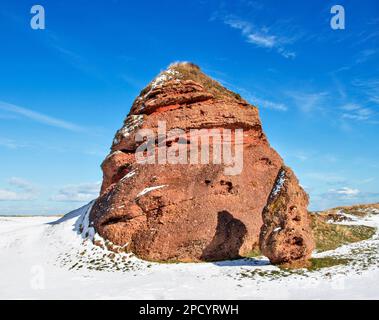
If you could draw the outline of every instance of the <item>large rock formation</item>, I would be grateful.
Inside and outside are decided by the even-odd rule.
[[[284,169],[282,159],[270,146],[262,129],[257,108],[249,104],[238,95],[228,90],[201,72],[197,66],[189,63],[178,63],[172,65],[148,85],[136,99],[122,127],[116,134],[110,153],[102,164],[104,178],[100,195],[92,209],[91,220],[100,235],[118,245],[128,245],[130,250],[143,259],[159,261],[207,261],[237,258],[261,247],[264,253],[275,263],[306,259],[313,247],[306,211],[308,198],[289,169]],[[168,148],[175,153],[180,147],[191,148],[189,133],[194,129],[204,129],[209,133],[214,129],[229,129],[234,133],[243,128],[243,142],[231,138],[232,147],[240,147],[243,152],[243,167],[238,174],[231,175],[225,170],[231,166],[225,163],[191,164],[156,163],[144,164],[136,160],[136,150],[147,144],[139,135],[141,129],[149,129],[161,139],[152,143],[157,147],[152,156],[157,156],[162,148]],[[166,130],[183,129],[181,136],[163,136],[158,127],[159,121],[165,121]],[[288,178],[278,194],[279,200],[273,195],[282,171]],[[272,235],[279,226],[286,230],[277,234]],[[215,148],[209,141],[208,145],[212,154]],[[292,216],[298,214],[301,219]]]

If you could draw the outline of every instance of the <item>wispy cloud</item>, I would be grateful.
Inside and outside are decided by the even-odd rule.
[[[348,187],[341,187],[343,188],[335,189],[330,189],[327,194],[332,196],[345,197],[350,198],[355,197],[360,194],[360,190]]]
[[[263,108],[278,111],[286,111],[288,110],[287,106],[282,103],[276,102],[266,98],[259,97],[258,95],[254,94],[253,94],[248,90],[244,88],[235,85],[221,78],[217,77],[214,76],[213,78],[229,89],[234,90],[242,95],[244,99],[245,99],[250,103],[260,108]],[[212,73],[218,73],[213,70]]]
[[[108,83],[103,73],[99,71],[95,64],[82,54],[76,52],[63,46],[58,39],[59,38],[55,36],[50,38],[51,44],[51,48],[55,50],[61,57],[64,60],[73,67],[78,70],[88,75],[104,82]]]
[[[262,107],[267,109],[279,111],[286,111],[288,110],[287,106],[281,103],[275,102],[265,99],[260,98],[252,95],[248,95],[247,98],[249,101],[251,103],[258,106],[258,107]]]
[[[255,26],[251,23],[243,20],[237,17],[228,16],[223,18],[223,22],[230,27],[235,29],[240,30],[246,41],[258,47],[269,49],[274,49],[281,55],[286,58],[292,58],[292,59],[296,57],[296,53],[284,47],[294,41],[292,39],[275,34],[271,33],[269,29],[265,27],[260,28]]]
[[[375,104],[379,104],[379,79],[377,78],[370,78],[368,79],[355,79],[352,81],[352,85],[360,90],[361,90],[362,94],[366,97],[367,101]]]
[[[17,141],[10,139],[0,137],[0,146],[3,147],[10,149],[17,149],[21,147],[24,147],[24,144],[20,143]]]
[[[347,182],[345,178],[339,175],[333,174],[335,173],[323,172],[309,172],[304,175],[304,176],[312,180],[326,184],[326,185],[335,186],[339,185],[344,184]]]
[[[340,108],[343,110],[342,119],[347,119],[359,121],[366,121],[370,119],[373,115],[373,111],[371,109],[363,107],[357,104],[351,103],[347,104]]]
[[[8,188],[6,189],[0,189],[0,201],[24,201],[35,200],[38,192],[35,186],[30,182],[21,178],[13,177],[8,180],[9,187],[13,187],[13,189]]]
[[[376,179],[373,177],[369,177],[371,178],[362,179],[357,182],[359,184],[367,184],[375,181]]]
[[[85,202],[90,201],[94,199],[98,196],[100,190],[101,182],[97,182],[95,183],[86,183],[75,185],[69,185],[65,186],[59,190],[57,194],[50,199],[54,201],[65,202]]]
[[[30,120],[50,126],[59,128],[71,131],[79,132],[84,131],[84,128],[72,123],[59,119],[50,116],[25,108],[12,104],[7,103],[0,100],[0,110],[3,110],[21,116]]]
[[[329,96],[327,92],[317,92],[309,93],[297,91],[286,91],[287,95],[293,100],[298,109],[304,113],[310,113],[316,111],[320,111],[324,110],[325,97]]]
[[[379,197],[379,193],[375,192],[368,192],[362,191],[358,189],[349,187],[348,186],[337,189],[331,189],[321,195],[323,197],[326,199],[332,199],[333,201],[337,201],[342,204],[351,201],[350,203],[354,203],[375,202]]]
[[[361,51],[360,51],[356,60],[356,64],[360,64],[365,62],[377,54],[378,50],[374,49],[366,49]]]

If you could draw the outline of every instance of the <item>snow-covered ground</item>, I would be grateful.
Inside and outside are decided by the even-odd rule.
[[[0,299],[187,299],[372,299],[379,299],[379,237],[377,233],[373,239],[341,247],[336,250],[314,255],[316,257],[330,256],[345,257],[352,259],[349,264],[312,271],[305,270],[287,271],[270,265],[264,257],[214,263],[180,264],[160,264],[145,262],[124,254],[115,254],[92,244],[85,236],[93,231],[85,225],[88,205],[57,221],[55,217],[0,217]],[[374,214],[367,218],[348,223],[364,224],[379,227],[379,214]]]

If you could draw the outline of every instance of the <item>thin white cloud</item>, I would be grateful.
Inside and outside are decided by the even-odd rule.
[[[325,92],[318,92],[310,93],[291,91],[287,91],[287,95],[294,100],[295,104],[298,108],[298,109],[304,113],[310,113],[316,111],[320,111],[324,109],[325,98],[329,95]]]
[[[338,185],[346,183],[346,179],[343,177],[332,173],[326,172],[309,172],[304,174],[304,176],[312,180],[325,183],[325,184],[334,185]]]
[[[344,197],[355,197],[360,194],[360,191],[357,189],[355,189],[347,187],[342,187],[344,188],[336,189],[331,189],[327,192],[332,195],[336,195]]]
[[[301,152],[296,152],[293,156],[298,160],[302,162],[307,161],[309,159],[309,155],[304,152],[300,151]]]
[[[255,45],[264,47],[271,48],[276,45],[276,40],[275,36],[264,35],[262,34],[253,33],[247,35],[247,42],[255,44]]]
[[[249,96],[248,99],[252,104],[256,104],[258,107],[262,107],[268,109],[279,111],[287,111],[288,109],[284,104],[275,102],[265,99],[259,98],[255,96]]]
[[[71,131],[78,132],[84,131],[83,128],[75,124],[59,119],[40,113],[15,105],[0,101],[0,110],[19,115],[26,118],[36,122],[55,127]]]
[[[23,147],[24,145],[14,140],[9,139],[0,137],[0,146],[3,147],[10,149],[18,149],[19,147]]]
[[[8,188],[6,189],[0,189],[0,201],[24,201],[35,200],[38,192],[35,186],[30,182],[21,178],[13,177],[8,180],[9,187],[13,187],[13,189]]]
[[[35,186],[30,182],[24,179],[16,177],[13,177],[8,180],[8,183],[13,186],[17,187],[29,193],[34,192],[35,190]]]
[[[281,55],[286,58],[290,58],[292,59],[296,57],[296,53],[285,48],[285,44],[287,44],[293,41],[286,38],[278,35],[270,34],[268,28],[260,28],[256,27],[251,23],[235,17],[228,16],[223,18],[223,22],[230,27],[241,31],[241,33],[245,38],[246,42],[250,43],[258,47],[269,49],[275,49]]]
[[[288,157],[294,158],[298,161],[303,162],[308,161],[316,163],[335,163],[339,161],[339,159],[334,155],[329,153],[325,153],[325,151],[309,150],[296,150],[288,153]],[[330,175],[328,174],[323,174],[317,173],[313,172],[315,173],[309,173],[307,174],[309,178],[315,179],[318,180],[322,180],[326,178],[324,177]]]
[[[365,121],[369,120],[372,116],[373,115],[373,111],[371,109],[363,107],[357,104],[351,103],[349,103],[340,108],[343,110],[342,119],[347,119],[359,121]]]
[[[271,100],[259,97],[257,95],[253,94],[248,90],[244,88],[240,87],[238,87],[230,83],[229,82],[217,77],[214,77],[215,81],[216,80],[226,87],[230,89],[240,93],[243,97],[245,99],[250,103],[260,108],[262,107],[263,108],[278,111],[286,111],[288,110],[287,106],[282,103],[275,102]]]
[[[75,185],[69,185],[65,186],[59,190],[57,194],[52,197],[51,200],[61,202],[86,202],[90,201],[94,199],[98,196],[100,190],[101,182],[97,182],[95,183],[86,183]]]
[[[374,203],[378,202],[379,198],[379,193],[373,192],[362,191],[358,189],[349,187],[344,187],[337,189],[331,189],[326,192],[319,194],[315,194],[311,195],[312,203],[312,207],[317,208],[317,210],[322,209],[330,208],[338,206],[347,205],[352,205],[362,203]]]
[[[362,94],[366,97],[367,102],[372,103],[378,105],[379,103],[379,79],[377,78],[372,78],[370,79],[355,79],[352,81],[352,85],[360,90]]]
[[[375,54],[379,51],[375,49],[367,49],[360,51],[356,60],[356,64],[360,64],[365,62],[375,55]]]
[[[367,178],[359,181],[358,183],[361,184],[367,184],[375,181],[376,179],[373,177],[369,177],[371,178]]]
[[[350,201],[356,204],[358,203],[373,202],[377,201],[379,197],[379,193],[373,192],[362,191],[356,188],[346,187],[342,187],[337,189],[330,189],[326,192],[321,194],[321,198],[332,200],[337,204],[342,204],[346,201]]]

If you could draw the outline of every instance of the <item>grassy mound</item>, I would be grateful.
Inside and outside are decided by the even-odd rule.
[[[179,77],[183,80],[191,80],[201,84],[205,89],[211,93],[217,98],[221,98],[227,96],[238,100],[242,100],[240,95],[231,91],[223,86],[218,82],[214,80],[205,74],[201,71],[200,67],[192,63],[187,62],[185,63],[176,63],[171,65],[170,69],[177,71],[180,75]]]
[[[331,250],[335,249],[345,244],[357,242],[369,239],[375,234],[376,230],[375,228],[366,226],[358,225],[339,225],[326,223],[323,219],[316,214],[312,213],[311,215],[312,221],[312,229],[314,238],[316,242],[316,248],[319,252]]]
[[[159,76],[166,75],[171,79],[186,80],[191,80],[202,85],[203,87],[217,99],[231,99],[236,100],[240,102],[247,103],[239,94],[232,91],[228,89],[223,86],[217,81],[211,78],[205,74],[201,71],[200,67],[193,63],[187,62],[178,62],[170,65],[167,70],[160,73]],[[151,83],[141,91],[140,96],[144,96],[148,92],[151,90],[154,79]]]

